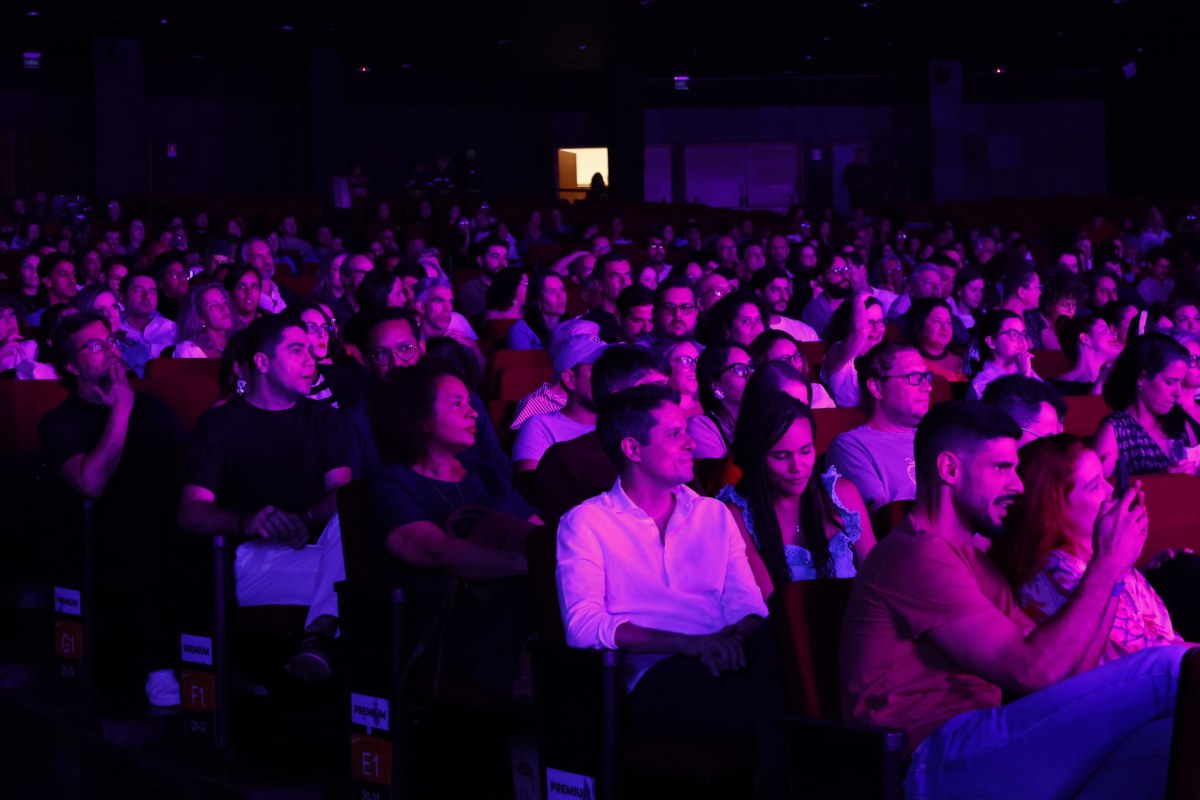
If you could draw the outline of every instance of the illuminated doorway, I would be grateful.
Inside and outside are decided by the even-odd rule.
[[[558,176],[558,195],[560,200],[580,200],[585,198],[593,178],[597,173],[603,178],[605,186],[609,186],[609,171],[608,148],[575,148],[561,149],[557,150]]]

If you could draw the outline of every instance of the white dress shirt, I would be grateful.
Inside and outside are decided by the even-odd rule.
[[[712,634],[752,614],[766,616],[767,610],[746,558],[746,545],[726,505],[714,499],[701,496],[685,486],[675,488],[676,504],[662,538],[654,520],[627,496],[619,479],[611,490],[588,500],[568,512],[559,523],[557,545],[557,582],[567,641],[572,647],[616,649],[616,629],[628,622],[647,628],[693,635]],[[630,690],[652,665],[670,654],[631,654],[626,659],[627,685]]]

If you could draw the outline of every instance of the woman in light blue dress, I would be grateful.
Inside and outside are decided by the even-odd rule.
[[[782,392],[769,392],[754,398],[740,410],[732,456],[743,475],[736,485],[726,486],[717,496],[728,505],[747,540],[747,553],[765,599],[775,586],[797,580],[852,577],[876,541],[865,506],[858,489],[832,467],[822,474],[817,471],[812,415],[807,405]]]

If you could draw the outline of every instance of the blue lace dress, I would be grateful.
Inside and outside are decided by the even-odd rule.
[[[829,545],[835,578],[850,578],[856,575],[853,548],[860,538],[862,529],[859,512],[852,511],[846,507],[835,492],[835,485],[841,476],[832,465],[821,477],[824,487],[840,514],[844,530],[836,533],[829,541]],[[784,544],[784,558],[789,567],[793,581],[812,580],[818,577],[811,553],[804,547]],[[756,547],[760,546],[748,500],[739,494],[733,485],[727,485],[717,494],[717,499],[732,504],[741,510],[747,530]]]

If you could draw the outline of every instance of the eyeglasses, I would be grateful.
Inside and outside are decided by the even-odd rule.
[[[415,342],[404,343],[393,348],[379,348],[370,352],[370,358],[373,363],[380,366],[388,364],[394,356],[397,361],[406,361],[418,349],[419,344]]]
[[[670,363],[679,365],[684,368],[694,368],[697,362],[697,358],[689,355],[683,355],[670,358]]]
[[[735,363],[726,366],[719,371],[718,375],[722,375],[726,372],[731,371],[740,379],[748,379],[754,373],[755,369],[752,364],[744,363]]]
[[[335,328],[332,324],[326,323],[321,323],[305,322],[306,329],[309,335],[317,335],[323,331],[327,336],[331,335],[335,332]]]
[[[779,362],[790,365],[797,364],[795,363],[803,364],[803,357],[798,353],[791,353],[791,354],[780,356],[771,361]]]
[[[675,313],[686,316],[696,313],[697,307],[694,303],[675,304],[676,303],[663,303],[662,307],[668,314]]]
[[[115,335],[102,339],[95,339],[87,342],[76,350],[77,353],[86,350],[93,354],[102,352],[107,348],[115,349],[119,347],[119,340]]]
[[[849,267],[836,267],[831,269],[827,270],[827,274],[837,275],[849,273],[850,269]]]
[[[722,287],[713,287],[702,293],[701,297],[706,297],[713,294],[718,299],[730,293],[731,289],[728,287],[720,288]]]
[[[910,386],[919,386],[924,382],[928,383],[932,386],[934,375],[932,371],[927,370],[925,371],[920,371],[899,375],[880,375],[881,379],[891,378],[894,379],[905,379]]]
[[[1014,343],[1027,340],[1028,336],[1025,330],[1017,329],[1008,329],[997,332],[997,337],[1006,336]]]
[[[665,249],[664,244],[658,243],[651,243],[647,245],[647,250],[661,250]]]

